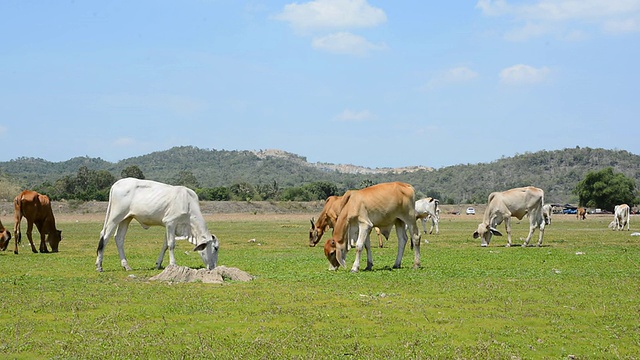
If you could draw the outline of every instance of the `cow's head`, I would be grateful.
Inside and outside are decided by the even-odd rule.
[[[47,241],[51,247],[53,253],[54,252],[58,252],[58,246],[62,239],[62,231],[60,230],[56,230],[53,232],[48,234],[47,239]]]
[[[338,269],[340,265],[340,263],[338,259],[337,249],[335,240],[331,239],[327,239],[324,246],[324,252],[330,264],[332,270]]]
[[[0,232],[0,250],[4,252],[7,248],[11,239],[11,234],[8,230],[3,228]]]
[[[313,217],[311,220],[311,227],[309,230],[309,246],[311,247],[315,247],[318,242],[319,242],[323,235],[325,230],[325,228],[321,226],[319,227],[315,225],[315,222]]]
[[[478,224],[478,228],[473,234],[473,239],[481,238],[481,247],[485,247],[489,245],[492,235],[501,236],[503,235],[496,229],[492,227],[485,223]]]
[[[204,263],[208,270],[213,270],[217,265],[219,245],[219,241],[217,237],[213,233],[211,239],[201,243],[194,248],[194,251],[198,251]]]

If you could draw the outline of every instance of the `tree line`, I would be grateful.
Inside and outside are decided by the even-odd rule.
[[[281,188],[277,181],[254,184],[245,181],[237,182],[228,187],[223,186],[213,187],[202,187],[194,174],[189,171],[180,171],[169,184],[186,186],[194,190],[201,201],[255,201],[264,200],[287,201],[307,201],[324,200],[331,195],[340,195],[348,189],[339,188],[335,183],[324,181],[318,181],[298,186],[292,186]],[[617,204],[626,203],[633,206],[640,203],[634,180],[621,173],[615,173],[612,167],[590,172],[582,180],[577,183],[573,191],[579,197],[579,205],[596,208],[611,209]],[[52,183],[46,181],[33,189],[39,192],[46,194],[53,200],[107,201],[109,197],[109,191],[111,187],[117,180],[108,170],[92,170],[85,166],[81,166],[75,176],[66,175]],[[131,165],[121,171],[121,178],[132,177],[140,179],[146,178],[139,166]],[[355,188],[363,188],[375,184],[369,179],[363,179]],[[478,199],[477,203],[484,203],[486,199]],[[440,198],[440,194],[435,193],[433,197]]]

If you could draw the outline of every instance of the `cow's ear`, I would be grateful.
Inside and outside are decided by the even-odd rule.
[[[478,231],[475,231],[473,234],[473,238],[476,239],[480,236],[479,235]]]
[[[489,229],[493,235],[498,236],[502,236],[502,234],[496,229],[492,227],[489,228]]]
[[[313,216],[310,220],[311,224],[311,229],[315,230],[315,226],[314,219]]]
[[[196,246],[193,250],[194,251],[203,251],[209,243],[207,242],[203,243],[202,243]]]

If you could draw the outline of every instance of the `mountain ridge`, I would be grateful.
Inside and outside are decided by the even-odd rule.
[[[486,163],[454,165],[436,169],[427,167],[387,168],[372,169],[353,165],[316,163],[309,163],[305,157],[276,149],[254,151],[202,149],[190,146],[182,146],[121,160],[114,164],[99,158],[75,157],[63,162],[51,162],[43,159],[20,158],[0,163],[0,176],[23,188],[31,188],[45,182],[52,184],[62,177],[76,175],[80,166],[93,170],[106,170],[119,179],[122,170],[129,166],[138,166],[146,178],[168,183],[176,183],[178,175],[183,172],[192,173],[202,188],[227,187],[240,183],[249,183],[255,186],[277,183],[280,189],[301,186],[315,182],[328,182],[336,184],[340,191],[361,187],[362,184],[392,181],[403,181],[414,185],[419,196],[431,196],[439,198],[442,203],[484,203],[489,193],[515,187],[533,185],[544,189],[546,202],[576,202],[576,196],[571,192],[587,172],[609,167],[635,180],[637,188],[640,183],[640,156],[621,150],[594,149],[580,147],[549,151],[543,150],[505,157]]]

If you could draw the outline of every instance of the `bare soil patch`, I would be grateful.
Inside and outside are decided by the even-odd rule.
[[[190,282],[199,282],[206,283],[221,284],[227,281],[240,281],[244,282],[253,280],[255,278],[248,273],[237,268],[231,267],[219,266],[212,270],[202,269],[195,270],[185,266],[170,265],[164,269],[161,273],[150,278],[149,281],[165,281],[173,283]]]

